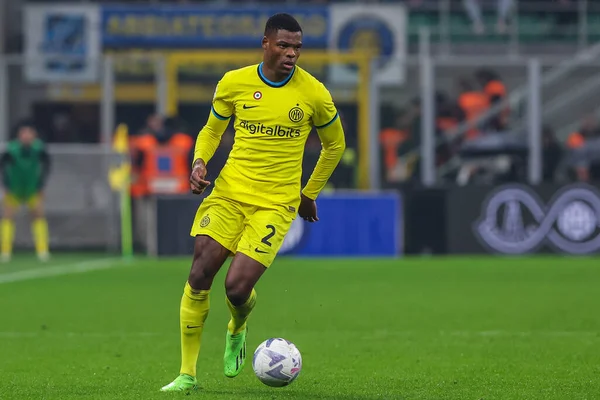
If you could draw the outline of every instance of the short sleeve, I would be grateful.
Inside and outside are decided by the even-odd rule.
[[[230,89],[230,78],[226,73],[221,80],[217,83],[214,94],[212,104],[212,108],[211,110],[214,116],[221,120],[225,120],[231,117],[233,113],[233,106],[232,95]]]
[[[317,129],[327,127],[337,119],[338,113],[330,93],[320,82],[315,91],[315,109],[313,117],[313,124]]]

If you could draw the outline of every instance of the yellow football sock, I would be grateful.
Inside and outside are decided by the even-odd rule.
[[[35,246],[36,252],[38,254],[47,254],[49,250],[49,243],[48,245],[49,237],[47,220],[44,218],[36,218],[32,223],[32,229]]]
[[[210,306],[209,296],[210,290],[195,290],[186,282],[180,306],[181,349],[182,355],[182,360],[180,373],[196,377],[196,366],[201,344],[201,339],[204,323],[208,315]]]
[[[244,304],[238,306],[234,306],[226,297],[227,304],[230,310],[231,314],[231,318],[228,324],[228,329],[231,334],[237,334],[241,332],[245,329],[247,320],[256,303],[256,291],[253,289],[249,297]]]
[[[1,251],[2,255],[12,255],[12,250],[15,228],[14,221],[7,219],[2,219],[1,224]]]

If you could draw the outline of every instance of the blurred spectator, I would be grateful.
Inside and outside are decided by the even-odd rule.
[[[486,68],[482,68],[476,71],[475,76],[488,99],[490,107],[494,107],[502,103],[506,103],[507,97],[507,90],[499,75],[493,70]],[[509,109],[508,104],[506,104],[502,111],[491,118],[491,120],[486,123],[486,127],[490,129],[498,132],[506,130],[508,125]]]
[[[384,128],[379,135],[379,139],[383,155],[385,174],[385,179],[388,183],[403,181],[406,177],[406,162],[399,157],[399,151],[401,144],[407,140],[409,136],[408,130],[403,127],[404,116],[400,115],[396,119],[395,123],[391,126]]]
[[[479,35],[485,33],[485,28],[482,15],[480,0],[464,0],[464,4],[466,11],[470,18],[473,24],[473,29],[475,33]],[[507,29],[508,16],[513,5],[513,0],[497,0],[497,18],[496,29],[497,33],[502,34],[506,33]]]
[[[571,133],[567,139],[567,146],[574,161],[573,165],[574,169],[575,179],[581,181],[588,181],[593,178],[599,178],[598,173],[590,174],[592,166],[595,173],[598,168],[598,165],[590,165],[590,161],[585,156],[585,149],[588,145],[589,140],[598,139],[599,135],[598,125],[595,116],[588,116],[583,122],[579,130]]]
[[[489,109],[489,98],[484,92],[477,90],[470,80],[463,78],[459,80],[459,86],[460,94],[458,98],[458,103],[465,117],[465,121],[469,124],[469,128],[465,136],[467,140],[473,139],[480,134],[480,128],[478,125],[478,119]]]
[[[141,129],[139,134],[133,137],[131,141],[132,163],[132,196],[139,197],[154,193],[189,193],[189,175],[193,156],[194,140],[188,135],[181,131],[177,120],[173,119],[164,120],[160,115],[153,114],[149,116],[145,127]]]

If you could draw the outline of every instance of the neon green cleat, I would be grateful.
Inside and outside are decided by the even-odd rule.
[[[160,391],[165,392],[187,392],[198,389],[197,383],[197,379],[196,378],[186,374],[180,374],[174,381],[167,385],[161,388]]]
[[[244,367],[246,359],[246,343],[247,327],[243,331],[235,335],[227,331],[226,340],[226,346],[224,358],[224,374],[228,377],[232,378],[238,375]]]

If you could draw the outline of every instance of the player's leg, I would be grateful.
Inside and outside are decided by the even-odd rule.
[[[244,216],[234,203],[207,197],[199,208],[191,232],[192,236],[195,236],[194,253],[191,270],[185,285],[180,307],[181,357],[180,375],[171,383],[160,390],[165,391],[188,391],[197,387],[196,374],[197,359],[200,351],[203,328],[209,312],[210,304],[210,289],[215,276],[232,251],[236,247],[243,225]]]
[[[226,248],[210,237],[205,235],[200,235],[195,238],[194,256],[190,273],[184,289],[180,307],[181,352],[182,357],[180,373],[192,376],[196,376],[196,366],[201,344],[201,337],[204,325],[209,312],[210,304],[210,290],[214,277],[218,272],[230,253]]]
[[[185,391],[197,388],[196,371],[197,361],[199,355],[204,324],[207,318],[210,307],[210,290],[214,277],[231,252],[207,235],[198,235],[195,240],[193,260],[191,270],[182,295],[180,306],[181,359],[180,375],[171,383],[160,390],[165,391]]]
[[[47,261],[49,257],[49,233],[47,220],[45,214],[43,198],[41,194],[37,194],[27,201],[27,204],[31,212],[32,218],[31,228],[35,246],[37,256],[42,261]]]
[[[246,356],[246,338],[247,328],[246,323],[256,303],[256,292],[254,288],[259,279],[266,270],[264,265],[242,253],[238,252],[235,256],[228,271],[225,283],[226,293],[226,301],[231,314],[231,318],[228,324],[226,336],[226,345],[224,357],[224,374],[229,377],[234,377],[238,375],[245,364]]]
[[[224,374],[229,377],[236,377],[241,371],[246,361],[246,341],[247,327],[246,323],[256,303],[256,296],[255,285],[273,261],[294,218],[294,213],[283,209],[279,210],[267,209],[259,209],[249,215],[244,232],[238,246],[236,255],[229,268],[225,282],[227,304],[231,313],[226,336],[226,347],[224,357]]]
[[[3,211],[0,230],[1,238],[1,259],[5,262],[9,261],[11,257],[15,230],[14,218],[20,204],[17,198],[13,195],[6,192],[3,203]]]

